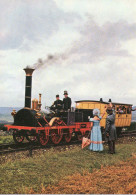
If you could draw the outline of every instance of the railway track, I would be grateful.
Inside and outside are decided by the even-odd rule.
[[[53,147],[53,148],[61,146],[67,146],[72,145],[81,144],[81,141],[75,140],[77,141],[73,141],[69,143],[65,143],[63,142],[57,145],[52,144],[45,146],[40,146],[37,142],[32,144],[32,143],[27,142],[29,143],[14,144],[16,143],[10,144],[0,144],[0,155],[4,154],[17,152],[22,151],[29,151],[29,155],[31,156],[33,150],[42,149],[44,148],[49,149]],[[119,137],[119,138],[126,137],[136,137],[136,130],[132,130],[134,131],[128,132],[123,131]]]
[[[22,151],[29,151],[29,155],[31,156],[32,155],[32,151],[34,150],[41,149],[49,149],[53,147],[54,148],[62,146],[67,146],[81,144],[81,141],[75,140],[77,141],[74,141],[69,143],[65,143],[63,142],[57,145],[51,144],[46,146],[42,146],[37,143],[32,143],[34,144],[29,143],[17,144],[19,145],[15,144],[4,144],[0,145],[0,155],[4,154],[17,152]]]

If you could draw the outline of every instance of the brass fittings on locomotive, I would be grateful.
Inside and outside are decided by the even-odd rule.
[[[41,104],[42,106],[41,101],[41,94],[39,94],[39,102],[37,98],[36,100],[36,98],[32,100],[32,108],[33,110],[37,110],[40,111],[41,109]]]

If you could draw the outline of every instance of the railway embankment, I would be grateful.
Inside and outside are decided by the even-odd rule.
[[[57,189],[58,186],[62,187],[62,183],[59,182],[64,182],[63,188],[65,191],[68,185],[73,185],[72,175],[76,177],[80,185],[80,176],[78,179],[77,175],[83,176],[86,171],[89,175],[90,179],[89,182],[92,181],[93,186],[93,180],[91,180],[91,174],[95,171],[100,172],[102,171],[101,175],[104,175],[103,169],[104,170],[110,169],[104,167],[116,166],[122,162],[129,162],[129,160],[135,156],[136,152],[135,141],[134,142],[126,140],[127,141],[121,144],[117,142],[116,147],[116,154],[114,155],[108,154],[108,149],[107,145],[104,145],[104,152],[92,152],[87,148],[81,149],[81,145],[74,145],[62,147],[55,148],[51,148],[50,150],[45,149],[33,150],[33,156],[25,155],[29,152],[20,152],[7,155],[2,155],[1,158],[0,173],[1,177],[0,188],[0,193],[6,193],[4,194],[15,193],[44,193],[48,192],[51,186],[53,190],[52,193],[58,193],[60,188]],[[65,183],[71,176],[71,184],[69,183],[65,185]],[[79,191],[79,186],[76,189],[75,185],[76,193],[84,192],[86,191]],[[98,188],[98,193],[100,193],[99,189],[99,185],[95,187]],[[103,184],[107,185],[105,181],[103,179]],[[125,170],[124,174],[127,173],[127,169]],[[103,177],[108,177],[107,175]],[[64,192],[63,190],[60,192]],[[90,183],[87,184],[90,185]]]

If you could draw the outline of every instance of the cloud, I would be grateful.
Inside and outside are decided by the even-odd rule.
[[[44,38],[48,39],[49,38],[55,33],[59,30],[60,24],[65,23],[70,24],[68,23],[72,23],[75,19],[79,19],[79,15],[71,12],[68,13],[63,11],[57,7],[56,3],[52,0],[46,0],[46,2],[41,0],[39,1],[32,0],[28,1],[15,0],[8,1],[10,0],[6,0],[4,1],[0,1],[0,18],[1,16],[0,25],[1,30],[0,37],[0,50],[7,49],[14,49],[20,47],[24,40],[29,40],[35,42],[39,42]],[[26,50],[28,48],[27,44],[26,46]]]
[[[122,46],[125,42],[136,39],[136,23],[129,24],[129,23],[123,20],[121,20],[115,23],[107,22],[101,26],[102,25],[98,25],[89,15],[87,23],[83,24],[78,27],[78,31],[80,32],[80,37],[76,42],[75,40],[71,46],[61,53],[57,53],[47,56],[47,58],[39,60],[37,67],[41,67],[46,68],[48,64],[49,65],[54,64],[58,64],[62,65],[63,61],[67,61],[67,62],[63,64],[73,63],[71,64],[78,63],[84,63],[82,64],[88,63],[93,64],[91,63],[101,62],[101,60],[105,60],[105,58],[112,57],[124,57],[124,58],[128,57],[132,58],[135,57],[131,55],[128,50],[123,48]]]
[[[67,60],[60,64],[57,60],[52,67],[48,68],[53,71],[48,74],[48,69],[42,69],[43,73],[47,74],[46,78],[47,86],[41,87],[43,91],[48,91],[50,95],[48,99],[50,99],[53,95],[55,98],[55,92],[60,91],[67,89],[73,97],[75,99],[99,99],[100,97],[104,97],[106,101],[112,97],[113,101],[122,102],[127,102],[131,103],[128,97],[131,93],[132,89],[136,88],[134,87],[136,81],[134,73],[136,70],[134,63],[136,56],[132,56],[127,48],[124,49],[122,46],[126,41],[132,41],[136,39],[136,23],[130,24],[127,22],[121,20],[115,23],[108,22],[101,26],[96,23],[89,17],[88,23],[83,26],[79,28],[81,35],[79,40],[73,43],[72,47],[67,50]],[[51,79],[48,80],[48,75],[51,75]],[[128,78],[130,78],[130,82],[128,82]],[[59,64],[59,68],[57,65],[57,62]],[[50,102],[49,100],[46,101]]]
[[[135,65],[136,57],[135,53],[134,53],[136,37],[136,23],[130,23],[124,20],[119,20],[115,22],[109,21],[100,25],[100,24],[95,21],[95,16],[93,17],[87,16],[88,20],[85,24],[83,20],[79,21],[78,16],[70,12],[68,13],[59,9],[51,0],[50,6],[41,4],[45,1],[38,1],[38,4],[28,2],[26,7],[26,1],[19,1],[16,6],[8,6],[8,11],[10,16],[14,15],[7,24],[4,19],[0,23],[6,24],[4,29],[13,29],[10,36],[5,35],[6,38],[1,40],[9,40],[5,45],[5,51],[0,52],[3,56],[0,62],[3,76],[1,76],[0,81],[2,84],[0,88],[2,92],[1,98],[2,98],[1,104],[11,106],[24,106],[25,75],[23,71],[24,66],[34,64],[38,58],[42,58],[44,60],[48,54],[55,55],[57,54],[57,60],[52,62],[48,67],[42,66],[43,69],[36,70],[33,74],[33,85],[32,96],[37,98],[40,91],[43,94],[42,99],[43,106],[50,105],[54,100],[58,92],[63,99],[63,91],[68,90],[74,105],[74,100],[87,99],[93,99],[98,100],[101,96],[106,102],[109,98],[117,102],[136,103],[134,96],[136,96],[135,87],[136,79],[135,75],[136,69]],[[50,18],[47,25],[44,21],[48,15],[45,9],[53,10],[50,13]],[[19,26],[19,32],[11,27],[13,23]],[[63,53],[67,56],[65,59],[58,60]],[[30,12],[30,17],[26,16],[26,12]],[[76,22],[72,23],[72,18],[74,18]],[[16,38],[17,36],[17,43],[14,43]],[[15,13],[11,11],[15,8]],[[11,36],[11,40],[6,39]],[[6,15],[6,21],[9,16]],[[37,24],[33,23],[38,20]],[[22,25],[18,23],[21,21]],[[53,9],[55,5],[55,10]],[[10,31],[5,31],[5,33]]]
[[[125,20],[131,23],[133,23],[136,21],[135,17],[136,7],[136,1],[134,0],[109,0],[111,1],[103,0],[67,0],[55,0],[58,6],[67,11],[72,11],[78,13],[84,17],[85,17],[85,15],[91,14],[97,23],[102,24],[103,24],[108,21],[115,22],[119,21],[121,19]]]
[[[129,52],[129,51],[121,46],[127,41],[132,40],[136,40],[136,23],[132,23],[130,24],[127,22],[123,20],[119,20],[119,21],[115,23],[107,22],[101,26],[102,25],[98,25],[89,15],[87,23],[83,24],[78,27],[78,30],[80,34],[80,38],[76,41],[74,41],[70,48],[63,52],[62,53],[52,54],[52,58],[48,59],[48,57],[45,59],[41,61],[44,63],[38,63],[39,67],[44,65],[45,64],[55,63],[55,62],[60,64],[61,62],[58,60],[68,60],[73,59],[69,62],[71,63],[79,63],[77,62],[84,63],[94,63],[103,60],[111,55],[113,58],[117,56],[126,58],[127,57],[133,57]]]
[[[81,32],[81,38],[73,44],[71,51],[72,54],[78,54],[80,55],[80,59],[85,62],[85,61],[90,62],[92,63],[108,56],[121,56],[125,57],[130,55],[127,49],[123,49],[121,44],[128,40],[131,40],[136,39],[136,23],[130,24],[128,22],[124,21],[121,20],[115,23],[107,22],[101,26],[99,25],[89,17],[88,21],[86,24],[79,28],[80,34]]]

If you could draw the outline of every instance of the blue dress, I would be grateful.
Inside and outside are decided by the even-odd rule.
[[[90,122],[93,122],[93,127],[91,131],[90,139],[92,142],[89,147],[90,150],[95,151],[103,151],[102,137],[100,125],[101,116],[100,118],[99,116],[100,120],[95,120],[92,118],[89,119]]]

